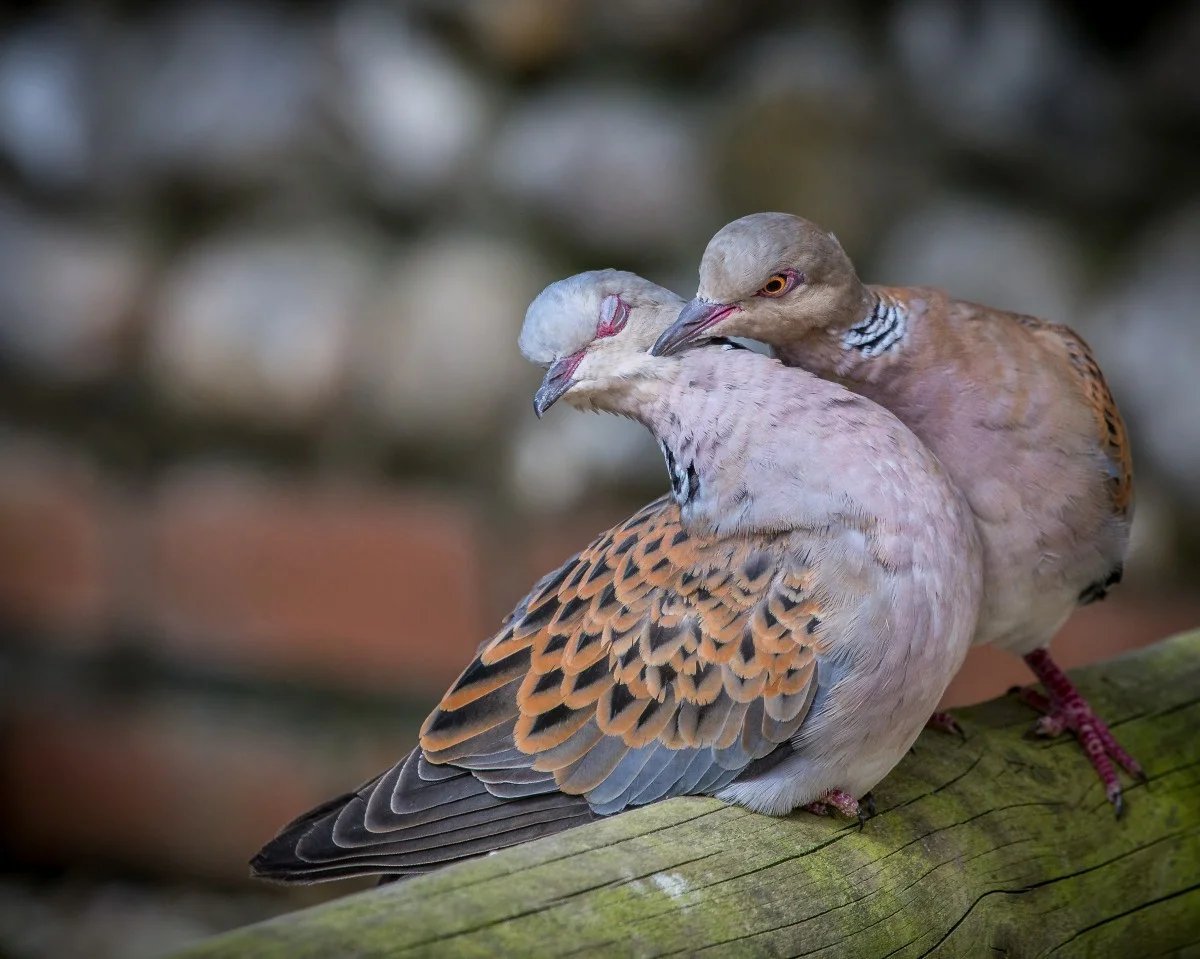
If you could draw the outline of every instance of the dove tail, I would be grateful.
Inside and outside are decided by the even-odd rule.
[[[466,769],[429,763],[417,749],[397,766],[354,791],[320,805],[285,826],[250,862],[253,876],[283,882],[311,883],[356,876],[379,875],[392,876],[415,875],[586,823],[596,818],[583,798],[550,791],[506,799],[494,795]]]

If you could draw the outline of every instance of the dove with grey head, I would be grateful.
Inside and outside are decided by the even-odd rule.
[[[1066,326],[955,299],[937,289],[866,286],[834,236],[808,220],[782,213],[758,213],[730,222],[713,237],[702,257],[697,294],[653,348],[664,355],[712,334],[753,337],[769,345],[783,362],[841,382],[893,411],[936,453],[968,500],[977,519],[984,551],[985,591],[976,640],[1021,655],[1045,687],[1050,699],[1028,690],[1023,695],[1045,714],[1035,728],[1051,736],[1069,728],[1076,734],[1119,815],[1124,803],[1114,761],[1139,779],[1143,772],[1050,657],[1049,642],[1077,606],[1099,600],[1121,577],[1134,510],[1130,448],[1124,424],[1094,356],[1084,340]]]
[[[710,344],[671,358],[652,357],[646,350],[679,312],[680,299],[634,274],[600,271],[554,283],[531,304],[519,343],[528,358],[548,368],[537,402],[541,413],[555,401],[631,417],[649,428],[664,450],[673,490],[600,536],[537,583],[451,686],[422,727],[419,746],[391,770],[290,823],[253,861],[259,876],[305,882],[366,873],[412,874],[673,796],[710,795],[773,815],[821,802],[848,813],[903,758],[967,651],[981,593],[979,547],[965,504],[934,458],[897,419],[860,396],[749,351]]]

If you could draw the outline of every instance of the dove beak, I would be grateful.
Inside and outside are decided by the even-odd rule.
[[[697,297],[688,302],[681,311],[677,319],[657,340],[650,350],[652,356],[666,356],[676,352],[687,344],[695,341],[705,331],[711,328],[731,313],[738,309],[738,305],[715,302]]]
[[[541,385],[534,396],[533,403],[535,415],[540,419],[550,407],[568,391],[576,383],[571,377],[585,355],[581,351],[558,360],[549,367]]]

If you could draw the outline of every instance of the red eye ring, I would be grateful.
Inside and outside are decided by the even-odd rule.
[[[629,307],[618,294],[609,294],[601,303],[599,320],[596,331],[596,338],[606,338],[617,334],[624,328],[628,320],[630,311]]]
[[[804,282],[804,276],[793,270],[787,269],[772,275],[761,288],[754,295],[770,298],[778,298],[789,292],[798,285]]]

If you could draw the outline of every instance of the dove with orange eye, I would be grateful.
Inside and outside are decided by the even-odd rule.
[[[1053,660],[1046,648],[1077,606],[1100,600],[1121,579],[1135,510],[1132,453],[1127,430],[1094,352],[1069,326],[961,300],[931,287],[882,286],[864,283],[836,236],[811,221],[785,213],[763,212],[736,219],[713,235],[702,258],[696,295],[651,350],[668,356],[714,334],[758,340],[785,364],[840,381],[898,414],[931,449],[981,516],[989,574],[976,642],[1020,655],[1049,694],[1025,697],[1041,713],[1036,734],[1075,733],[1118,816],[1124,806],[1118,768],[1141,780],[1145,772]]]

